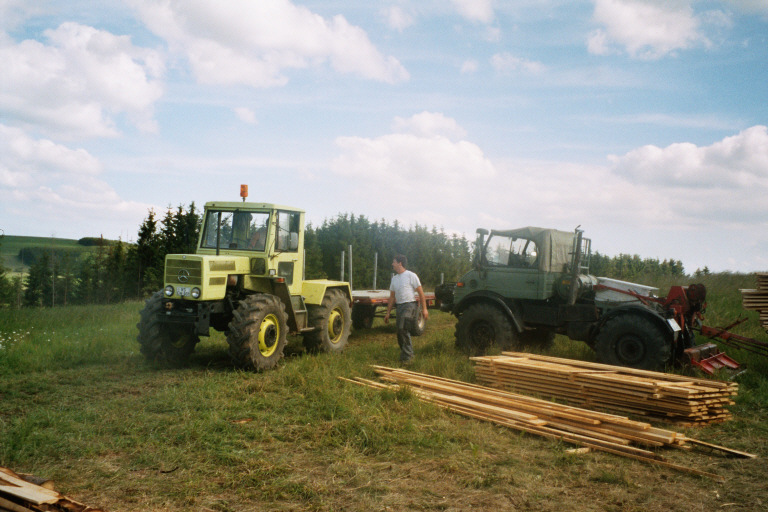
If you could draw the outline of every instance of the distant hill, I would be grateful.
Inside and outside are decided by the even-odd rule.
[[[42,252],[49,251],[56,254],[68,254],[77,259],[88,253],[95,252],[98,248],[99,243],[102,239],[97,237],[88,237],[77,240],[71,239],[47,237],[12,236],[7,235],[0,239],[0,257],[4,266],[12,273],[26,273],[29,267]],[[118,241],[103,239],[105,245],[114,245]]]

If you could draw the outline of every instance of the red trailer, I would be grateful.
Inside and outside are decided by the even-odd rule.
[[[352,320],[354,329],[368,329],[372,327],[374,317],[376,316],[378,308],[386,308],[388,304],[390,294],[390,290],[358,290],[352,292],[353,305],[352,306]],[[439,302],[433,292],[424,292],[428,308],[439,308]],[[420,313],[417,332],[414,335],[418,335],[423,332],[426,322]],[[393,307],[392,313],[396,312]],[[383,312],[379,314],[383,317]]]

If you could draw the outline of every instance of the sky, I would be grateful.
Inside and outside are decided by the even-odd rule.
[[[0,0],[0,235],[76,238],[96,236],[132,242],[151,209],[161,218],[167,209],[214,201],[239,201],[240,183],[249,185],[249,200],[303,208],[313,226],[343,214],[440,229],[474,239],[476,228],[501,229],[534,226],[573,231],[578,225],[600,254],[681,260],[687,273],[706,267],[713,271],[768,271],[768,4],[765,0],[377,0],[109,0]]]

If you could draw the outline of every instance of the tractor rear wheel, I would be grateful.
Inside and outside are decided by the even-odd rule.
[[[509,350],[517,347],[518,341],[511,322],[507,315],[496,306],[488,304],[474,304],[466,309],[458,319],[455,332],[455,341],[457,348],[473,355],[483,355],[491,345],[496,345],[503,350]]]
[[[604,363],[614,365],[655,371],[662,370],[669,361],[671,354],[671,347],[666,334],[659,325],[644,317],[636,314],[622,314],[607,321],[596,336],[595,350],[599,360]]]
[[[163,307],[162,301],[163,297],[162,292],[156,292],[146,301],[144,309],[140,313],[140,321],[137,325],[139,331],[138,340],[140,344],[140,349],[148,361],[161,361],[173,364],[183,364],[188,360],[199,340],[193,326],[179,325],[164,323],[159,315]]]
[[[316,306],[308,305],[309,325],[314,326],[315,330],[305,334],[303,338],[303,345],[310,351],[321,351],[333,353],[340,352],[346,347],[352,324],[351,312],[347,296],[341,290],[333,289],[326,292],[321,304]]]
[[[283,356],[284,350],[287,340],[287,316],[285,310],[285,306],[278,297],[267,294],[255,294],[247,297],[239,303],[228,326],[227,339],[229,346],[229,352],[235,364],[244,368],[260,371],[273,368]]]

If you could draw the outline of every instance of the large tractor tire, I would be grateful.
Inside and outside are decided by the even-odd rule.
[[[596,336],[595,350],[599,360],[607,364],[656,371],[663,370],[671,358],[671,348],[668,336],[660,325],[654,323],[651,319],[635,314],[622,314],[607,321]]]
[[[469,306],[460,316],[456,326],[455,335],[457,348],[472,355],[483,355],[493,344],[504,350],[510,350],[518,347],[518,339],[508,316],[498,307],[493,304],[480,304]]]
[[[173,364],[182,364],[188,361],[199,339],[192,326],[165,323],[159,314],[162,310],[162,292],[155,292],[145,303],[145,307],[140,313],[140,322],[136,325],[139,330],[138,340],[141,352],[148,361],[166,362]]]
[[[523,347],[533,349],[533,350],[544,351],[551,349],[554,346],[555,332],[551,330],[542,328],[537,328],[535,329],[525,330],[518,334],[520,343]]]
[[[359,330],[372,328],[374,318],[376,309],[376,306],[362,305],[355,305],[352,309],[352,325],[354,329]]]
[[[309,325],[314,326],[315,330],[304,334],[303,341],[305,348],[310,351],[320,351],[332,353],[340,352],[346,347],[352,324],[352,320],[349,302],[347,297],[341,290],[331,289],[326,292],[321,304],[316,306],[308,305]]]
[[[246,369],[261,371],[275,367],[284,354],[284,350],[287,340],[287,315],[285,311],[285,306],[278,297],[267,294],[253,294],[242,300],[234,312],[233,317],[228,326],[227,339],[230,355],[236,365]]]

